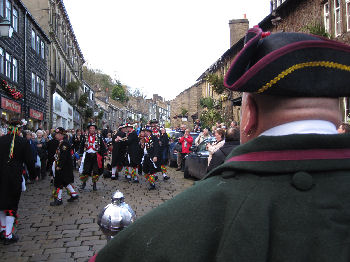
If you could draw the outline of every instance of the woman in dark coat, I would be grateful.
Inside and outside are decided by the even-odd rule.
[[[158,164],[160,167],[163,175],[163,179],[166,180],[167,180],[171,177],[167,176],[167,172],[166,165],[168,161],[169,140],[168,134],[167,134],[165,129],[163,128],[162,127],[159,140],[160,148],[160,160]]]

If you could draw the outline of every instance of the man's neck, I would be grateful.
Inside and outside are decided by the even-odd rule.
[[[322,120],[302,120],[300,121],[295,121],[287,123],[274,127],[263,132],[258,136],[279,136],[295,134],[337,134],[336,126],[332,123],[328,121]]]

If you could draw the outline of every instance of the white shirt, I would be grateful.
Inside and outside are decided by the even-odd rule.
[[[274,127],[263,132],[258,136],[279,136],[295,134],[336,134],[338,133],[335,125],[329,121],[321,120],[302,120],[300,121],[296,121],[287,123]]]

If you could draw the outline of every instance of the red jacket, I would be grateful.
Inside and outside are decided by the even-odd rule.
[[[180,138],[179,142],[182,144],[182,153],[190,153],[190,151],[189,150],[192,145],[193,141],[193,138],[189,135],[186,139],[184,136]]]

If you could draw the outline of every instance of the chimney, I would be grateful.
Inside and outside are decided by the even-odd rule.
[[[249,28],[249,22],[247,18],[246,20],[246,15],[244,15],[244,19],[234,19],[229,21],[230,33],[230,47],[231,47],[236,43],[243,37],[244,37],[246,33]]]

